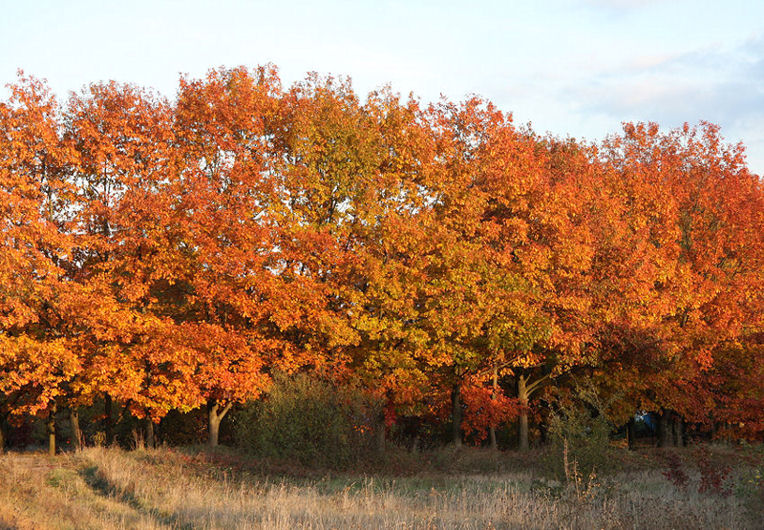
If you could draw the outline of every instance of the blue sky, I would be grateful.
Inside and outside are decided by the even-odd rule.
[[[764,0],[598,0],[450,1],[446,0],[289,2],[220,0],[90,1],[0,0],[0,83],[13,82],[17,68],[46,79],[60,97],[93,81],[112,79],[152,87],[172,97],[180,72],[198,77],[211,67],[275,63],[286,85],[302,78],[308,70],[350,76],[360,94],[388,83],[403,95],[412,92],[426,102],[443,95],[455,100],[477,92],[538,131],[596,140],[619,130],[622,120],[656,121],[667,128],[703,119],[720,124],[725,138],[746,143],[751,170],[764,175]]]

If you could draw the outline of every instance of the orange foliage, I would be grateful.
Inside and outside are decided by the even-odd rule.
[[[653,124],[625,124],[624,132],[597,145],[539,136],[479,98],[425,107],[383,89],[361,101],[347,80],[311,76],[285,90],[273,66],[214,70],[202,79],[182,78],[175,102],[131,85],[96,83],[60,106],[42,82],[22,76],[0,109],[0,385],[5,413],[44,412],[57,404],[86,405],[105,393],[155,421],[174,409],[185,411],[207,404],[214,414],[267,392],[271,370],[335,370],[353,375],[384,401],[387,419],[401,413],[425,413],[424,401],[460,388],[466,411],[463,427],[481,441],[486,430],[527,412],[502,391],[521,379],[526,399],[543,384],[556,384],[562,374],[585,371],[606,392],[620,395],[611,412],[622,420],[638,408],[670,408],[693,420],[735,422],[756,435],[763,426],[745,410],[760,410],[762,401],[761,358],[764,209],[761,179],[746,168],[743,147],[726,145],[714,124],[662,132]],[[489,371],[498,375],[496,391],[480,385]]]

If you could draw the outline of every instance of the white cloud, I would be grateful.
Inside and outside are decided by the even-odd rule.
[[[655,121],[669,127],[706,120],[721,125],[723,134],[731,141],[742,140],[748,147],[750,168],[760,173],[764,172],[764,139],[761,132],[764,128],[764,37],[755,37],[731,48],[708,47],[677,55],[637,57],[618,67],[599,72],[586,83],[570,83],[560,92],[573,101],[579,113],[585,115],[600,115],[610,120],[627,121]]]

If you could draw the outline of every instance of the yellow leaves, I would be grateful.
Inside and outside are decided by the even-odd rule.
[[[16,405],[15,413],[25,412],[34,413],[47,407],[50,399],[61,393],[59,389],[61,384],[70,381],[81,369],[79,359],[73,354],[64,340],[40,341],[27,336],[11,337],[0,334],[0,350],[3,354],[0,358],[0,392],[6,395],[20,394],[20,398]]]
[[[214,70],[200,80],[183,79],[174,104],[136,86],[102,82],[73,97],[62,110],[41,82],[22,78],[0,115],[0,386],[29,393],[28,411],[65,392],[84,403],[105,390],[155,418],[174,408],[185,411],[211,399],[233,401],[257,398],[269,385],[269,369],[345,368],[390,391],[392,402],[414,401],[448,379],[482,371],[500,359],[510,369],[560,371],[613,358],[635,373],[665,362],[663,381],[686,363],[710,374],[719,363],[714,346],[760,321],[762,203],[760,182],[741,165],[741,152],[723,146],[713,125],[661,134],[654,124],[630,124],[599,148],[516,129],[509,118],[480,98],[423,108],[384,90],[361,102],[347,81],[315,77],[284,91],[274,68]]]

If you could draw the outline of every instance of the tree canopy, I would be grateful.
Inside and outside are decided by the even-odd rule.
[[[729,422],[747,436],[762,437],[763,378],[764,202],[761,177],[747,169],[743,145],[725,144],[718,127],[707,122],[663,132],[653,123],[626,123],[622,132],[596,144],[539,135],[480,98],[426,105],[384,89],[359,98],[349,80],[311,76],[289,88],[282,87],[276,68],[217,69],[200,79],[182,78],[174,101],[133,85],[98,82],[60,104],[40,80],[20,75],[0,109],[0,406],[3,415],[49,414],[58,407],[87,406],[106,394],[154,423],[173,410],[208,408],[212,441],[217,442],[217,426],[232,406],[267,394],[272,373],[316,370],[354,378],[383,402],[390,422],[398,414],[452,414],[457,442],[467,430],[483,439],[487,430],[518,416],[525,422],[539,390],[563,387],[571,374],[581,374],[613,397],[611,414],[623,421],[636,410],[670,409],[697,423]]]

